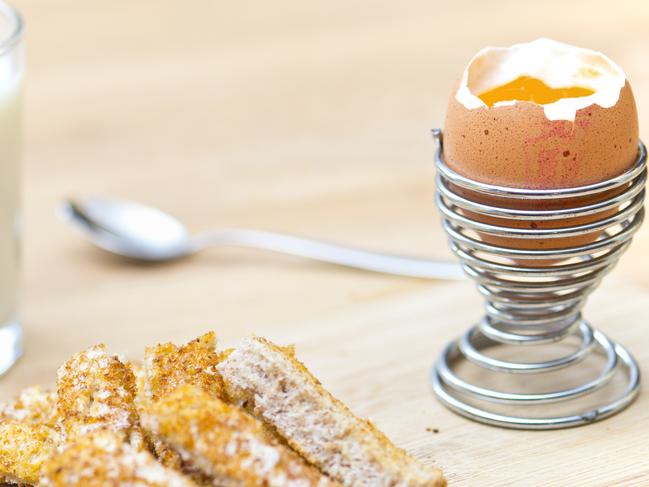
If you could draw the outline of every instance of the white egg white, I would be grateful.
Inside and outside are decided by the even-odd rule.
[[[478,52],[469,63],[462,76],[456,96],[457,101],[461,103],[469,110],[488,106],[477,96],[492,89],[506,84],[522,76],[529,76],[540,80],[552,88],[579,87],[587,88],[593,91],[591,95],[573,98],[564,98],[552,103],[542,105],[547,120],[565,120],[574,121],[578,110],[595,104],[608,109],[617,103],[626,81],[625,73],[617,64],[600,52],[578,47],[545,38],[541,38],[531,42],[516,44],[509,47],[488,47]],[[513,100],[495,102],[494,107],[512,105],[521,102]]]

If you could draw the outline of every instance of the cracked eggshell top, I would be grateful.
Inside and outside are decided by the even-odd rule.
[[[573,187],[602,181],[620,174],[633,165],[638,153],[638,124],[636,106],[631,88],[622,70],[603,54],[546,39],[504,48],[485,48],[470,61],[449,101],[444,130],[444,154],[447,165],[460,174],[482,182],[512,187],[540,189]],[[552,88],[577,86],[593,90],[592,95],[575,98],[564,98],[545,105],[524,101],[502,100],[489,107],[479,98],[480,94],[522,76],[539,79]]]

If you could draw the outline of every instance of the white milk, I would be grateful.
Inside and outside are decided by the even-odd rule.
[[[9,80],[0,77],[0,327],[16,320],[19,277],[18,271],[20,252],[19,242],[20,234],[20,153],[19,141],[20,121],[20,80],[14,80],[10,86],[5,83]]]
[[[18,317],[19,271],[21,226],[20,213],[20,105],[23,70],[22,47],[20,36],[20,21],[11,7],[0,0],[0,374],[8,370],[22,353],[22,331]]]

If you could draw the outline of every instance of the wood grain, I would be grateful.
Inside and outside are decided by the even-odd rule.
[[[461,332],[480,312],[479,296],[469,287],[360,273],[254,251],[218,250],[165,266],[133,266],[93,250],[55,216],[56,206],[68,195],[105,194],[131,198],[162,207],[184,220],[193,231],[222,226],[253,227],[291,232],[378,249],[441,257],[449,257],[432,202],[434,177],[429,129],[442,123],[448,93],[467,60],[485,44],[501,45],[543,36],[603,50],[624,67],[636,92],[643,137],[649,139],[644,121],[649,120],[648,6],[646,2],[563,1],[433,2],[423,0],[302,2],[126,0],[15,0],[26,19],[29,59],[25,111],[25,225],[23,312],[28,348],[22,363],[0,382],[0,395],[5,398],[27,384],[52,382],[55,368],[71,354],[91,344],[104,341],[114,350],[136,358],[145,344],[166,340],[185,340],[214,327],[228,344],[251,332],[300,343],[303,356],[332,389],[361,413],[371,415],[397,442],[443,466],[456,485],[639,485],[648,483],[645,398],[626,413],[597,425],[563,432],[517,433],[474,425],[447,412],[431,397],[427,381],[428,367],[447,339]],[[588,308],[596,321],[629,346],[646,368],[648,332],[642,321],[647,315],[649,229],[645,226],[614,274]],[[438,435],[425,431],[429,426],[441,429]]]

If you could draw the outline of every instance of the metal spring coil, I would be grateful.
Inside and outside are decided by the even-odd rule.
[[[437,188],[436,200],[451,249],[460,259],[464,272],[477,283],[478,290],[486,300],[485,315],[480,322],[446,348],[433,370],[432,380],[434,392],[446,406],[458,413],[483,423],[521,429],[550,429],[581,425],[612,415],[630,404],[637,395],[640,379],[638,366],[627,350],[590,326],[582,317],[581,311],[587,298],[628,247],[644,218],[643,204],[647,174],[645,145],[640,144],[636,163],[623,174],[602,182],[581,187],[547,190],[509,188],[473,181],[454,172],[444,162],[441,130],[433,130],[436,143]],[[606,356],[606,365],[597,377],[580,385],[557,391],[528,393],[506,392],[467,382],[453,369],[464,360],[494,372],[524,374],[540,374],[577,364],[596,351]],[[527,414],[510,415],[494,411],[493,403],[507,404],[516,407],[565,401],[595,392],[609,383],[618,369],[625,369],[627,382],[624,391],[605,404],[574,414],[539,417]],[[482,351],[497,345],[531,345],[552,343],[577,336],[580,344],[568,355],[537,362],[515,362],[493,358]],[[541,239],[576,238],[584,236],[586,243],[565,248],[509,248],[503,245],[504,239]],[[523,210],[524,202],[560,199],[563,203],[558,210]],[[521,228],[507,225],[507,221],[561,222],[560,228]],[[585,197],[594,202],[574,204],[575,199]],[[504,202],[503,206],[490,205],[484,201]],[[570,219],[582,218],[581,222],[570,226]],[[500,218],[497,224],[486,222],[493,218]],[[583,223],[583,217],[589,217],[589,223]]]

